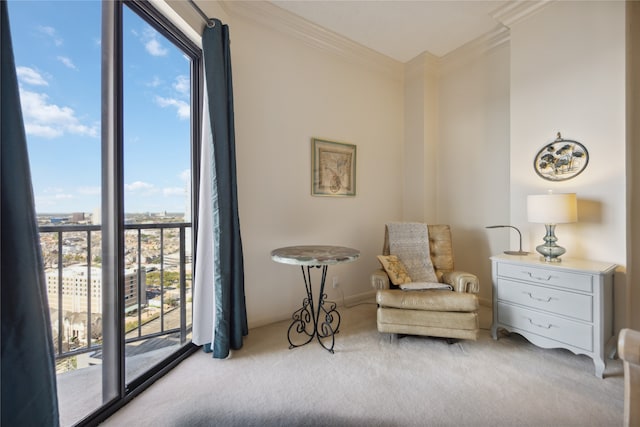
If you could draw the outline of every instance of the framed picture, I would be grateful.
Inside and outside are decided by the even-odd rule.
[[[356,195],[356,145],[350,144],[342,143],[313,138],[311,146],[312,155],[311,164],[312,176],[311,178],[312,188],[311,192],[313,196],[343,196],[347,197]]]
[[[562,181],[570,179],[580,174],[587,167],[589,160],[589,154],[585,146],[577,141],[564,139],[558,131],[557,139],[541,148],[534,158],[534,167],[535,171],[541,178],[551,181]]]

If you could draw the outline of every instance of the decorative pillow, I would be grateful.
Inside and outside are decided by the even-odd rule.
[[[429,290],[436,289],[449,290],[453,290],[452,286],[448,284],[437,282],[409,282],[411,283],[406,283],[399,285],[401,289],[406,291],[411,290]]]
[[[393,255],[384,256],[382,255],[377,256],[384,269],[388,275],[391,281],[394,285],[398,285],[411,282],[412,280],[408,274],[404,265],[397,256]]]

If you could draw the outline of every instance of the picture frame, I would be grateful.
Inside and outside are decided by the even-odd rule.
[[[357,147],[353,144],[331,141],[312,137],[311,144],[311,196],[352,197],[356,196],[356,167]]]
[[[564,181],[575,177],[584,171],[589,162],[589,154],[585,146],[579,142],[574,140],[563,139],[558,131],[557,139],[541,148],[535,156],[533,164],[535,172],[542,178],[549,181]]]

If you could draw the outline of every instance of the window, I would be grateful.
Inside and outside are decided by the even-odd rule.
[[[197,159],[200,51],[146,2],[84,2],[52,1],[10,1],[8,6],[34,190],[45,267],[54,345],[57,361],[59,402],[62,425],[95,421],[123,402],[126,396],[162,372],[171,362],[190,351],[192,214],[194,207],[192,178]],[[103,153],[120,153],[114,160]],[[111,57],[102,55],[105,45]]]

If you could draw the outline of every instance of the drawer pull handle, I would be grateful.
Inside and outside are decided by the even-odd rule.
[[[528,319],[530,324],[539,328],[548,329],[549,329],[555,325],[552,324],[544,325],[538,324],[534,322],[533,322],[531,318],[526,318]]]
[[[552,280],[550,279],[554,276],[550,275],[546,277],[547,278],[536,276],[535,276],[530,272],[524,272],[522,273],[528,274],[529,277],[536,280],[547,281]]]
[[[530,297],[528,298],[541,302],[549,302],[554,298],[550,297],[544,298],[539,298],[535,297],[529,292],[524,292],[524,291],[522,292]]]

